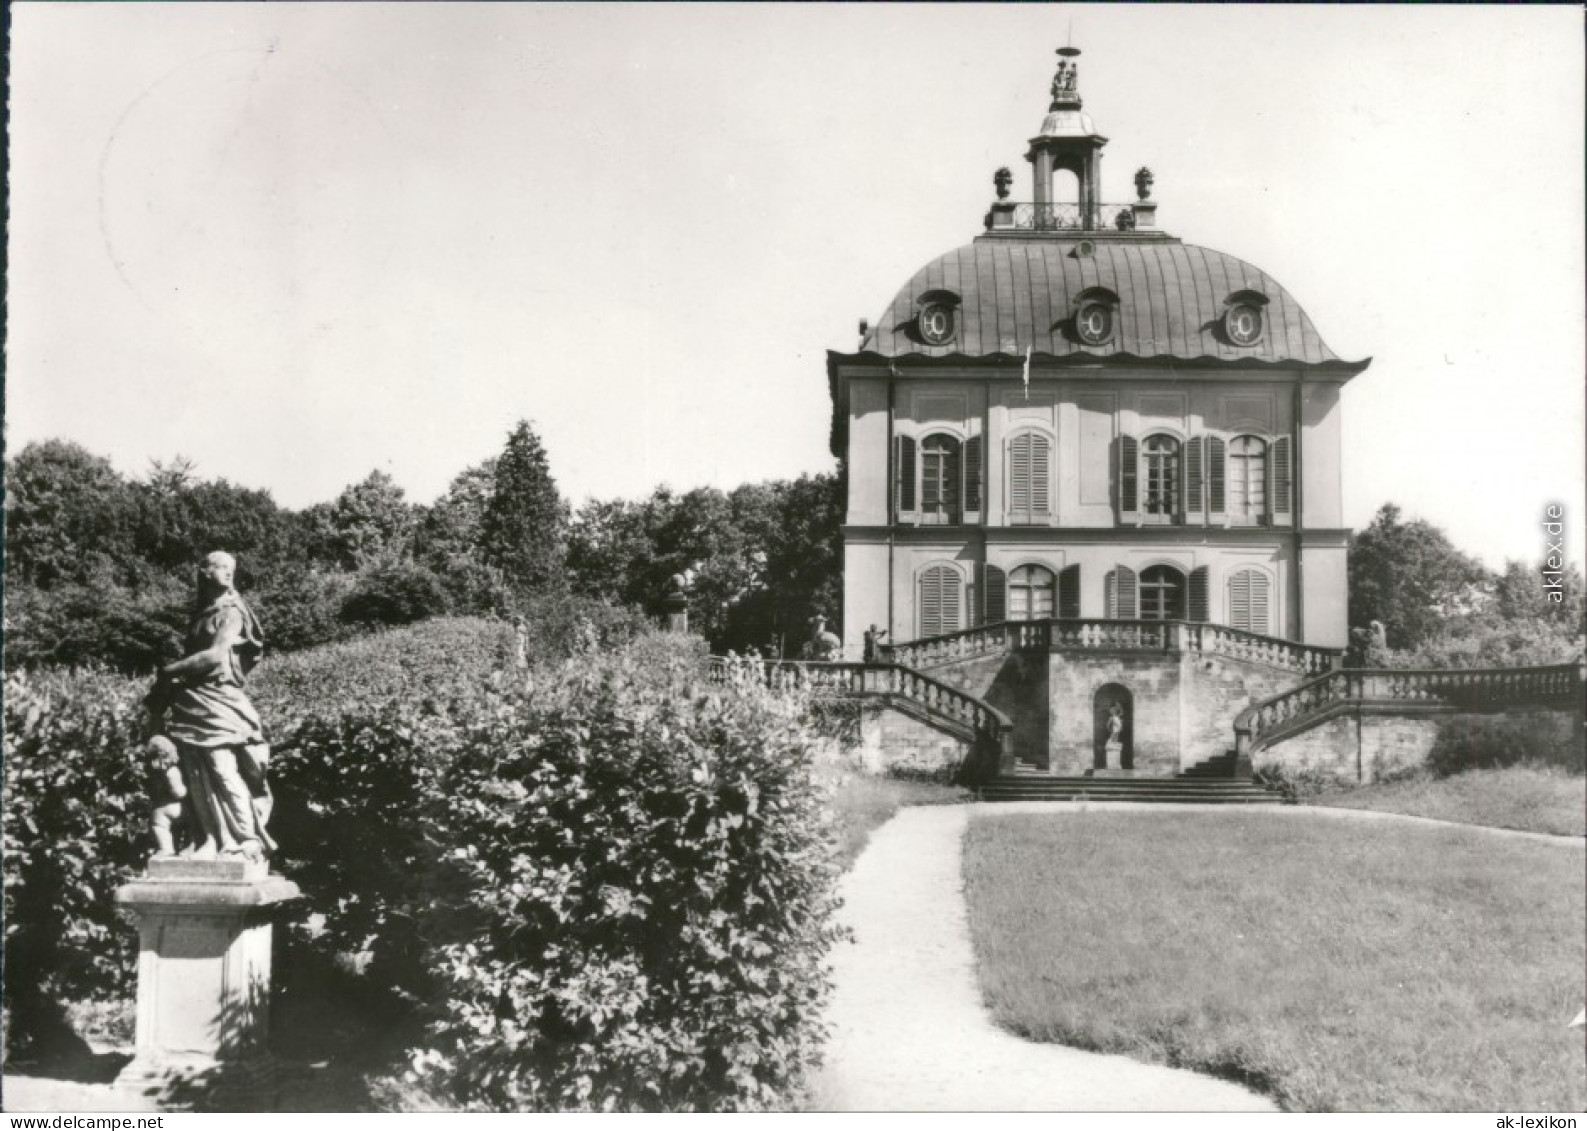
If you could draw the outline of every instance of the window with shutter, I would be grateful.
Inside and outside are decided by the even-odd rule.
[[[1230,441],[1227,450],[1226,486],[1228,514],[1232,521],[1246,525],[1261,523],[1266,517],[1267,445],[1255,436],[1239,436]]]
[[[1059,572],[1058,589],[1058,617],[1073,619],[1081,617],[1080,565],[1077,563],[1066,567]]]
[[[986,565],[984,572],[983,588],[985,605],[985,622],[989,624],[1002,622],[1008,619],[1006,608],[1006,578],[1004,569],[993,565]]]
[[[1272,508],[1273,522],[1281,524],[1289,524],[1293,522],[1291,443],[1290,437],[1284,436],[1275,440],[1272,446]]]
[[[1051,571],[1039,566],[1024,566],[1014,570],[1009,576],[1008,591],[1008,620],[1031,620],[1051,618],[1054,614],[1056,595],[1056,577]]]
[[[1205,437],[1195,437],[1186,442],[1185,451],[1186,484],[1185,511],[1190,518],[1201,518],[1204,513],[1205,476],[1204,469]]]
[[[913,437],[898,436],[895,445],[895,487],[896,509],[900,516],[912,515],[916,506],[916,443]]]
[[[1133,436],[1120,436],[1117,442],[1118,465],[1117,472],[1120,520],[1124,522],[1135,522],[1139,521],[1138,458],[1138,442]]]
[[[1269,634],[1269,585],[1267,577],[1258,570],[1239,570],[1231,576],[1229,583],[1229,601],[1228,620],[1231,627],[1265,635]]]
[[[957,439],[949,435],[937,434],[926,438],[922,443],[920,453],[921,475],[920,507],[922,522],[935,524],[957,524],[961,518],[961,445]]]
[[[1188,620],[1198,623],[1206,623],[1209,619],[1209,567],[1199,567],[1191,571],[1189,581]]]
[[[1156,566],[1142,572],[1139,581],[1139,619],[1148,620],[1185,619],[1185,576],[1171,566]]]
[[[1132,620],[1137,619],[1138,613],[1136,575],[1128,567],[1118,566],[1106,576],[1106,616],[1110,619]]]
[[[921,575],[919,585],[919,637],[926,638],[957,631],[960,627],[961,587],[959,575],[952,567],[941,565],[928,568]]]
[[[1149,437],[1141,445],[1143,488],[1142,512],[1148,519],[1164,522],[1172,522],[1179,513],[1180,497],[1180,444],[1174,437],[1158,435]]]
[[[983,465],[983,442],[981,436],[973,436],[967,440],[964,446],[964,474],[965,478],[964,505],[967,521],[979,521],[979,514],[984,508],[983,493],[984,470]]]
[[[1026,432],[1013,437],[1008,444],[1009,491],[1008,496],[1009,521],[1015,524],[1043,524],[1050,519],[1051,442],[1042,435]]]
[[[1210,518],[1221,519],[1226,516],[1226,473],[1225,442],[1219,437],[1209,435],[1207,444],[1208,504]]]

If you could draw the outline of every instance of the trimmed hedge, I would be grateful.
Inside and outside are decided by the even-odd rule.
[[[757,688],[719,689],[705,683],[699,641],[640,633],[621,615],[593,619],[559,607],[531,623],[530,640],[585,651],[561,662],[518,668],[513,630],[501,621],[438,621],[268,662],[250,687],[277,747],[270,773],[278,798],[272,827],[285,852],[278,866],[305,890],[307,907],[290,927],[297,949],[355,961],[364,983],[416,1006],[430,1034],[411,1061],[416,1084],[463,1107],[518,1109],[757,1109],[787,1104],[820,1047],[819,1012],[828,986],[823,957],[836,935],[833,846],[813,764],[817,741],[806,701]],[[135,940],[113,911],[111,893],[140,867],[150,848],[137,734],[142,683],[95,672],[49,672],[8,678],[5,817],[7,1007],[22,1027],[39,1002],[18,1000],[21,986],[58,998],[111,997],[129,991]]]
[[[141,689],[132,681],[101,671],[48,671],[7,675],[5,693],[5,772],[3,840],[5,939],[5,1000],[8,1014],[27,1013],[26,1004],[49,998],[105,998],[129,990],[136,956],[136,937],[118,920],[110,900],[114,889],[137,871],[152,849],[144,771],[139,756]],[[31,1035],[25,1018],[13,1023],[12,1040],[24,1047]]]
[[[447,846],[422,886],[432,970],[442,979],[429,1047],[415,1058],[418,1079],[469,1106],[517,1110],[757,1110],[786,1104],[820,1048],[819,1012],[829,986],[824,956],[837,935],[833,840],[814,772],[815,741],[802,700],[753,688],[721,689],[699,680],[703,656],[663,637],[569,663],[528,695],[504,688],[467,728],[443,737],[455,744],[440,785],[444,801],[423,820],[427,839]]]

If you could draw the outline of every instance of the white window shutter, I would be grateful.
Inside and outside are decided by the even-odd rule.
[[[1051,471],[1051,445],[1046,437],[1030,434],[1030,455],[1031,508],[1034,520],[1044,523],[1051,515],[1050,487]]]
[[[1138,618],[1137,582],[1134,571],[1121,565],[1109,573],[1107,580],[1107,615],[1109,619],[1133,620]]]
[[[961,626],[961,588],[958,574],[949,566],[934,566],[923,572],[919,585],[919,608],[920,637],[925,638],[958,631]]]

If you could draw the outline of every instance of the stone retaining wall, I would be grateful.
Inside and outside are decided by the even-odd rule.
[[[1277,768],[1287,775],[1327,778],[1343,784],[1368,784],[1424,764],[1444,728],[1473,727],[1482,721],[1500,718],[1530,718],[1543,720],[1562,746],[1580,742],[1581,715],[1571,711],[1537,708],[1498,713],[1448,713],[1411,716],[1373,713],[1345,714],[1258,751],[1254,759],[1255,769]]]

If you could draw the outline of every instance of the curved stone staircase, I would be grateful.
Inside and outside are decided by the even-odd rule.
[[[1279,804],[1284,796],[1253,781],[1252,755],[1342,714],[1428,715],[1463,711],[1496,712],[1518,707],[1582,708],[1587,672],[1581,661],[1544,667],[1458,670],[1339,669],[1340,653],[1202,623],[1050,620],[996,624],[883,649],[883,662],[711,660],[711,678],[719,683],[748,678],[772,686],[799,686],[830,697],[874,699],[965,741],[970,752],[966,765],[986,800],[1144,801],[1158,803]],[[1140,652],[1188,652],[1260,663],[1295,673],[1306,682],[1244,708],[1233,721],[1235,748],[1168,777],[1103,771],[1081,776],[1053,775],[1033,763],[1016,760],[1009,717],[983,699],[916,669],[915,664],[943,664],[1011,651]]]

